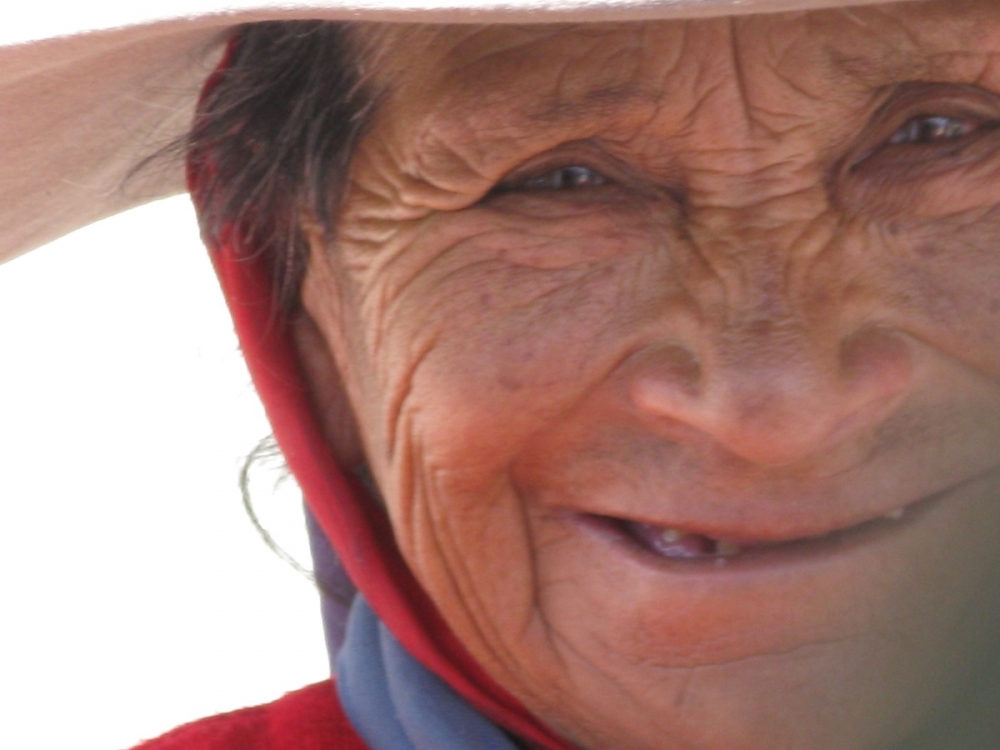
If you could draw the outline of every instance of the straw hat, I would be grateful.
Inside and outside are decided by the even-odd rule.
[[[329,0],[285,4],[258,0],[230,3],[219,0],[163,0],[157,4],[101,2],[86,4],[75,14],[45,1],[6,21],[0,33],[0,167],[0,261],[6,260],[102,217],[184,190],[180,166],[132,172],[139,162],[186,131],[200,86],[217,61],[226,32],[232,25],[255,21],[312,18],[340,20],[426,22],[510,22],[632,20],[772,12],[867,4],[873,0],[562,0]]]

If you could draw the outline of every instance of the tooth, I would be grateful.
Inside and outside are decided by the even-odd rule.
[[[716,540],[715,545],[715,554],[720,557],[727,557],[736,555],[743,551],[739,544],[725,540]]]
[[[662,529],[661,536],[662,541],[668,544],[673,544],[681,540],[688,535],[687,532],[678,529],[670,528]]]
[[[894,510],[886,514],[885,513],[885,518],[893,521],[897,521],[903,518],[905,511],[905,509],[901,507]]]

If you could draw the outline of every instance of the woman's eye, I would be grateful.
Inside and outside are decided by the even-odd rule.
[[[502,190],[543,191],[572,190],[600,186],[605,184],[609,181],[600,173],[586,166],[572,165],[550,170],[544,173],[523,179],[502,187]]]
[[[888,142],[892,144],[911,145],[926,145],[956,141],[975,132],[981,126],[977,122],[965,119],[939,115],[914,117],[908,121],[891,136]]]

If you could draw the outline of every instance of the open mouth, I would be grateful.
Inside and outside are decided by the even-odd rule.
[[[681,528],[661,526],[625,519],[589,514],[584,517],[585,522],[647,553],[662,559],[680,563],[712,562],[718,567],[745,558],[759,558],[781,553],[816,552],[853,543],[898,528],[915,515],[928,503],[922,501],[906,508],[899,508],[882,516],[849,527],[837,529],[824,534],[778,541],[728,538],[719,538]]]

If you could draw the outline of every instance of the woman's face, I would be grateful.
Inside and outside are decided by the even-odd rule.
[[[888,749],[936,718],[992,658],[1000,610],[1000,110],[1000,13],[992,2],[948,2],[747,18],[565,27],[392,27],[373,30],[369,74],[386,92],[374,124],[359,144],[334,248],[315,232],[304,302],[326,345],[304,352],[314,362],[331,353],[356,417],[361,445],[382,490],[402,554],[460,639],[494,678],[573,743],[592,750]],[[320,398],[335,398],[326,379],[315,386]]]

